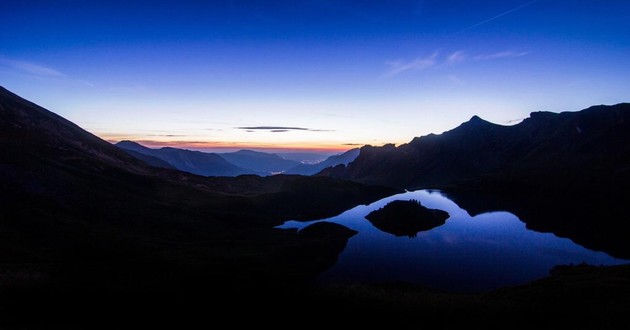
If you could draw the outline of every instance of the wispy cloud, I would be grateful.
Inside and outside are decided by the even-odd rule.
[[[344,143],[341,145],[348,146],[363,146],[363,144],[357,143]]]
[[[505,121],[505,124],[510,125],[516,124],[521,122],[527,118],[525,117],[521,118],[518,118]]]
[[[401,61],[403,60],[385,62],[389,69],[383,77],[392,77],[405,72],[414,71],[421,71],[429,69],[438,69],[457,64],[467,63],[471,60],[491,60],[496,59],[522,57],[531,53],[524,51],[518,52],[509,50],[488,54],[483,54],[475,55],[463,50],[458,50],[453,52],[442,55],[437,51],[427,57],[419,58],[409,61]],[[453,75],[446,77],[453,82],[460,84],[463,82]]]
[[[435,52],[431,55],[426,57],[421,57],[408,61],[399,60],[386,62],[387,66],[389,66],[389,70],[385,76],[393,76],[409,71],[415,71],[428,69],[435,66],[437,63],[438,52]]]
[[[47,77],[58,78],[65,77],[66,75],[55,69],[31,62],[15,60],[0,57],[0,65],[11,68],[20,72],[41,77]]]
[[[61,80],[93,88],[96,87],[92,82],[74,77],[72,77],[58,70],[48,66],[33,62],[13,59],[5,57],[0,55],[0,68],[4,68],[12,72],[30,76],[37,79],[48,79]]]
[[[447,57],[446,62],[448,64],[454,64],[465,61],[467,59],[466,52],[461,50],[459,50],[452,53],[452,54]]]
[[[494,16],[474,24],[462,29],[455,34],[458,34],[480,26],[495,20],[509,14],[524,8],[533,4],[537,2],[539,0],[533,0],[531,1],[526,3],[518,6]]]
[[[149,134],[145,136],[165,137],[184,137],[189,135],[175,134]]]
[[[388,72],[385,75],[385,77],[390,77],[410,71],[421,71],[445,65],[452,65],[466,61],[468,57],[465,51],[461,50],[457,50],[449,55],[442,55],[437,50],[430,55],[425,57],[419,57],[412,60],[404,61],[405,60],[389,61],[385,63],[389,68]]]
[[[237,127],[237,129],[246,130],[309,130],[308,128],[298,127],[277,126],[248,126],[244,127]]]
[[[302,127],[278,126],[245,126],[243,127],[236,127],[236,129],[243,130],[247,132],[266,131],[276,133],[286,132],[293,131],[300,131],[323,132],[328,132],[333,130],[315,129],[308,128]]]
[[[497,53],[479,55],[474,58],[477,60],[488,60],[504,58],[509,58],[520,57],[525,56],[529,54],[529,52],[522,52],[506,51],[502,51],[500,52],[495,52]]]

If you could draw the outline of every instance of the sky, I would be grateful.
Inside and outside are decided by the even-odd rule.
[[[326,0],[214,1],[30,1],[0,0],[0,85],[68,119],[108,141],[135,140],[152,147],[169,146],[212,151],[247,149],[286,151],[340,151],[367,144],[406,143],[414,137],[449,130],[476,115],[497,124],[514,125],[534,111],[574,111],[598,104],[630,103],[630,0],[512,0],[490,1],[439,0],[341,1]]]

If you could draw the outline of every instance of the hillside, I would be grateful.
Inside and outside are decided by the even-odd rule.
[[[272,228],[285,220],[331,216],[359,203],[367,203],[396,192],[391,189],[366,186],[334,179],[292,176],[221,178],[207,178],[174,170],[150,166],[55,114],[21,98],[5,89],[0,89],[0,204],[0,277],[0,291],[22,292],[20,288],[41,288],[31,292],[38,295],[61,289],[64,296],[82,292],[87,288],[97,296],[115,290],[131,295],[144,290],[151,292],[166,291],[210,290],[219,295],[224,289],[237,297],[240,293],[235,288],[263,290],[307,281],[330,264],[343,248],[351,233],[337,225],[327,226],[324,231],[313,230],[307,235]],[[318,195],[327,190],[329,198],[311,202],[306,197]],[[5,308],[7,303],[2,299],[0,307]],[[101,297],[105,303],[112,297]]]
[[[275,154],[248,150],[241,150],[230,153],[221,153],[219,155],[231,163],[243,168],[250,170],[251,174],[257,173],[270,174],[277,174],[285,171],[300,164],[299,162],[291,160],[285,159]]]
[[[315,275],[333,264],[354,231],[332,223],[316,223],[299,232],[271,228],[286,219],[313,219],[331,216],[358,204],[367,203],[399,191],[349,182],[332,178],[283,175],[264,177],[249,175],[234,178],[214,177],[209,178],[148,165],[51,112],[0,88],[0,225],[0,302],[1,326],[38,328],[55,326],[79,328],[110,327],[179,327],[207,320],[209,299],[213,300],[212,322],[234,321],[233,312],[252,313],[271,323],[296,325],[292,318],[278,317],[278,310],[293,315],[311,308],[328,316],[314,319],[313,324],[328,325],[332,317],[342,324],[370,324],[380,322],[403,326],[416,323],[420,315],[426,321],[450,325],[473,322],[501,326],[526,312],[530,324],[616,326],[628,305],[628,267],[558,267],[550,278],[517,287],[470,295],[436,292],[432,290],[403,284],[359,285],[318,288],[312,281]],[[462,203],[471,212],[493,209],[491,203],[478,208],[462,199]],[[574,318],[576,312],[589,319],[586,323]],[[448,317],[455,311],[460,317]]]
[[[288,174],[313,175],[329,167],[333,167],[341,164],[346,165],[354,160],[359,154],[359,149],[355,148],[338,155],[334,155],[329,157],[323,161],[319,163],[313,164],[301,164],[289,169],[284,173]]]
[[[169,147],[165,147],[157,149],[147,148],[135,142],[129,141],[119,141],[116,146],[126,151],[131,151],[131,156],[139,153],[143,155],[159,159],[167,163],[173,168],[194,174],[205,176],[235,176],[243,174],[250,174],[253,172],[237,166],[227,161],[217,154]]]
[[[576,187],[581,185],[604,186],[630,183],[630,104],[625,103],[612,106],[595,106],[581,111],[560,113],[536,112],[520,123],[513,126],[504,126],[493,124],[475,116],[455,129],[437,135],[433,134],[413,139],[410,143],[396,147],[392,145],[380,147],[364,146],[359,156],[346,167],[338,167],[322,174],[368,183],[389,185],[405,188],[432,187],[446,187],[465,184],[482,186],[492,184],[519,187]]]

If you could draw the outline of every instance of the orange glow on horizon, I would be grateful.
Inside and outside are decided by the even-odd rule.
[[[130,140],[150,148],[156,148],[169,147],[202,151],[223,152],[228,152],[246,149],[273,152],[304,152],[327,153],[340,153],[363,146],[363,144],[338,144],[330,143],[326,144],[293,143],[283,143],[279,144],[240,142],[219,142],[197,141],[163,141],[144,139],[140,139],[136,137],[118,137],[114,138],[105,138],[109,143],[116,143],[123,140]]]

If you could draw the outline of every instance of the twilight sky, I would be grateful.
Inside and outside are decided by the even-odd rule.
[[[630,101],[630,0],[512,0],[490,1],[444,0],[336,1],[332,0],[208,1],[104,1],[50,1],[0,0],[0,85],[63,116],[107,140],[133,139],[152,146],[171,145],[189,148],[312,148],[341,150],[364,144],[405,143],[414,137],[449,130],[476,114],[497,124],[512,124],[538,110],[560,111],[577,110],[596,104],[612,104]]]

